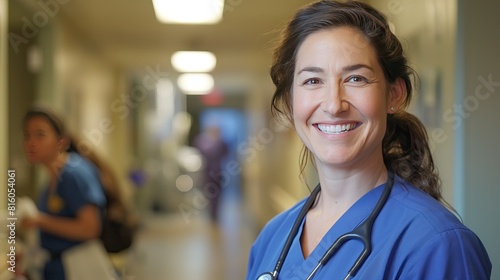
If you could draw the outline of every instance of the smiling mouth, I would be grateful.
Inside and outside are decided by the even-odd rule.
[[[334,125],[318,124],[317,127],[321,132],[329,134],[339,134],[347,132],[353,130],[359,126],[359,123],[348,123],[350,124]]]

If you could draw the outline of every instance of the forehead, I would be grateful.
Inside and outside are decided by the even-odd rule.
[[[334,62],[337,64],[354,63],[377,64],[378,60],[375,50],[371,44],[361,31],[351,27],[340,27],[317,31],[307,36],[299,48],[297,53],[296,64],[296,68],[303,64],[314,63],[330,63]]]
[[[26,120],[24,128],[28,130],[51,130],[55,131],[55,130],[49,120],[44,117],[40,116],[33,116]]]

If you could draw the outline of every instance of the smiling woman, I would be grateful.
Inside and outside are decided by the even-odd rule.
[[[251,251],[247,279],[349,279],[355,276],[360,279],[490,279],[491,263],[482,242],[448,210],[441,194],[440,181],[434,166],[425,128],[416,117],[405,111],[412,97],[411,71],[400,42],[391,31],[384,16],[367,4],[355,1],[342,2],[324,0],[312,4],[300,10],[284,29],[280,42],[275,50],[271,72],[276,89],[272,102],[274,113],[288,118],[305,146],[302,164],[312,158],[320,182],[311,195],[269,222],[260,234]]]

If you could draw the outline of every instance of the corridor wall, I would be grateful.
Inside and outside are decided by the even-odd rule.
[[[7,39],[8,27],[8,0],[0,0],[0,136],[0,161],[0,182],[7,182],[7,172],[8,167],[7,158],[7,122],[7,104],[8,100],[7,91],[7,53],[8,43]],[[0,209],[6,209],[6,205],[7,185],[3,183],[0,187]],[[2,264],[1,269],[5,263],[7,247],[7,243],[3,241],[6,239],[2,235],[0,245],[0,251],[1,255],[0,260]]]
[[[493,265],[493,271],[491,279],[500,279],[500,244],[497,239],[500,234],[500,219],[496,218],[500,210],[500,204],[498,200],[500,196],[500,148],[498,147],[500,136],[497,122],[500,118],[500,57],[497,52],[500,48],[500,34],[498,34],[500,2],[484,0],[472,1],[459,0],[459,18],[457,44],[456,96],[455,103],[462,111],[456,111],[455,118],[457,144],[455,150],[457,154],[455,176],[457,197],[464,222],[474,230],[482,240],[488,252]]]

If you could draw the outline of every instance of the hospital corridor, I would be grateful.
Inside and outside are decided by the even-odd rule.
[[[126,257],[122,256],[115,258],[117,266],[122,268],[121,274],[123,279],[240,279],[246,270],[248,254],[251,245],[256,236],[256,229],[249,220],[236,190],[228,192],[224,197],[222,205],[223,213],[219,224],[214,224],[203,214],[192,216],[188,222],[179,215],[153,215],[147,218],[134,246]]]
[[[308,196],[320,181],[316,164],[307,160],[307,153],[292,121],[272,110],[276,88],[269,73],[280,37],[288,35],[283,29],[301,8],[316,1],[304,0],[0,0],[0,280],[114,279],[121,280],[255,280],[247,276],[251,248],[264,227],[274,218]],[[500,158],[498,121],[500,117],[499,2],[486,0],[358,0],[374,7],[386,16],[388,29],[398,37],[408,58],[408,65],[416,71],[414,94],[407,111],[418,117],[427,131],[429,145],[442,186],[442,196],[464,224],[480,238],[492,263],[491,279],[500,280],[500,219],[494,219],[500,212]],[[298,74],[327,75],[312,66],[294,71],[296,61],[290,59],[284,64],[292,78],[288,97],[293,98]],[[65,251],[81,243],[89,244],[75,258]],[[358,124],[330,125],[341,133],[359,128]],[[333,132],[315,122],[312,127],[327,133]],[[299,86],[316,84],[312,78]],[[290,112],[308,113],[292,106]],[[55,222],[45,213],[57,213]],[[373,99],[363,97],[356,100],[367,103]],[[57,238],[61,231],[68,238]],[[321,103],[316,110],[326,110]]]

